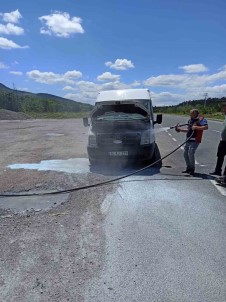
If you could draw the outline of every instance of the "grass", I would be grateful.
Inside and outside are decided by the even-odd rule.
[[[205,117],[207,118],[221,120],[223,121],[225,118],[225,116],[221,113],[215,113],[213,114],[206,114]]]
[[[81,118],[89,116],[90,112],[45,112],[41,113],[35,112],[29,112],[25,113],[27,114],[31,117],[35,119],[66,119],[77,118]]]
[[[209,119],[222,120],[222,122],[225,118],[225,117],[222,113],[218,112],[220,113],[204,114],[203,115],[204,117]],[[165,113],[165,114],[176,115],[185,116],[189,116],[189,113],[187,114],[175,112],[176,113]],[[164,115],[164,113],[162,114]]]

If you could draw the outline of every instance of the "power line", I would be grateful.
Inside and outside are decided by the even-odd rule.
[[[208,95],[207,91],[205,94],[204,92],[204,107],[206,107],[206,103]]]

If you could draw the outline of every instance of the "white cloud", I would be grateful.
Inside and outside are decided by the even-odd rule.
[[[17,48],[18,49],[29,48],[29,46],[25,45],[27,46],[21,46],[17,44],[11,40],[5,39],[7,38],[0,37],[0,48],[5,49],[13,49]]]
[[[69,13],[63,12],[59,12],[57,11],[53,13],[53,14],[40,17],[39,16],[39,20],[45,25],[40,29],[40,33],[43,34],[54,35],[58,37],[68,38],[69,37],[73,35],[78,33],[83,34],[84,30],[81,25],[82,19],[78,17],[70,17]]]
[[[18,86],[18,90],[21,91],[29,91],[29,89],[27,88],[19,88]]]
[[[82,76],[81,72],[75,70],[66,72],[63,74],[58,74],[51,72],[41,72],[37,70],[33,70],[27,73],[27,76],[37,82],[51,84],[65,83],[66,85],[62,88],[65,93],[64,97],[76,101],[94,104],[99,91],[105,90],[124,89],[139,87],[144,87],[151,88],[151,94],[154,105],[174,105],[187,100],[202,99],[204,92],[208,92],[209,97],[219,96],[220,97],[226,95],[226,65],[215,73],[201,74],[186,73],[184,74],[173,74],[153,76],[143,82],[138,80],[128,83],[121,82],[120,76],[114,75],[109,72],[104,73],[98,76],[96,81],[77,80]],[[162,87],[160,92],[155,92],[155,87]]]
[[[136,81],[136,79],[131,85],[132,87],[136,87],[141,86],[141,82],[140,81]]]
[[[65,91],[72,91],[76,89],[77,88],[74,88],[70,86],[66,86],[62,89]]]
[[[178,85],[181,85],[190,77],[186,75],[180,75],[170,74],[168,75],[161,75],[154,77],[154,76],[147,79],[144,83],[147,86],[163,86],[161,87],[167,86],[178,87]]]
[[[208,86],[204,87],[203,89],[199,89],[192,91],[188,91],[185,93],[181,93],[163,92],[159,93],[151,92],[151,96],[153,103],[154,106],[156,106],[175,105],[185,101],[192,100],[204,99],[204,93],[206,92],[208,93],[208,97],[213,97],[211,98],[218,97],[225,97],[226,93],[226,84],[222,84],[224,85]]]
[[[118,81],[109,82],[101,84],[96,83],[87,81],[80,81],[75,83],[75,88],[68,86],[76,91],[73,93],[68,93],[64,95],[64,97],[73,100],[85,103],[95,104],[96,99],[99,91],[108,90],[123,89],[134,88],[134,83],[139,84],[135,82],[128,84]],[[186,95],[167,92],[163,92],[159,93],[151,92],[152,97],[154,105],[160,106],[166,104],[176,104],[185,100],[186,100]],[[63,90],[68,90],[64,88]]]
[[[148,88],[152,87],[151,95],[154,105],[160,106],[167,105],[174,105],[184,101],[204,98],[203,93],[208,92],[209,97],[221,97],[226,95],[226,66],[223,66],[218,72],[210,74],[210,73],[202,75],[192,73],[180,74],[173,74],[153,76],[143,82],[136,80],[131,83],[124,83],[119,80],[109,80],[106,82],[77,81],[73,87],[74,93],[68,93],[65,97],[78,101],[94,104],[99,91],[104,90],[125,89],[137,87],[143,87],[144,85]],[[155,92],[153,87],[162,87],[161,92]],[[99,77],[96,78],[100,80]]]
[[[212,83],[219,81],[226,80],[226,69],[219,72],[212,74],[199,75],[195,74],[178,74],[160,75],[155,77],[151,77],[144,81],[144,85],[151,87],[157,86],[162,87],[170,87],[179,89],[183,89],[187,91],[197,90],[198,89],[202,89],[206,86]]]
[[[125,59],[116,59],[116,61],[114,63],[110,61],[106,62],[105,63],[106,66],[112,68],[112,69],[121,70],[126,70],[132,68],[134,68],[134,64],[129,60]]]
[[[69,93],[65,95],[64,94],[64,99],[65,98],[79,102],[85,103],[94,104],[95,101],[98,94],[98,92],[81,92],[77,93]]]
[[[51,72],[42,72],[38,70],[34,70],[27,72],[27,76],[31,79],[35,80],[36,82],[48,84],[63,83],[73,84],[75,81],[75,79],[82,77],[82,73],[80,71],[72,70],[74,71],[69,71],[63,74],[58,74]]]
[[[107,82],[102,84],[89,81],[79,81],[75,83],[76,87],[76,92],[74,93],[69,93],[64,96],[65,97],[74,100],[87,103],[94,104],[99,91],[106,90],[124,89],[133,87],[134,83],[130,84],[126,84],[117,80],[119,81],[113,81]]]
[[[77,101],[79,102],[81,98],[81,96],[78,92],[77,94],[73,93],[68,93],[63,96],[64,98],[72,100]]]
[[[23,35],[24,33],[24,29],[20,27],[16,26],[15,25],[11,23],[7,23],[6,25],[0,24],[0,34],[7,35]]]
[[[166,92],[157,93],[152,91],[151,92],[151,97],[153,105],[154,106],[155,106],[174,105],[184,101],[187,100],[186,95],[182,94],[172,93],[166,91]]]
[[[112,82],[104,83],[101,88],[103,89],[101,90],[110,90],[125,89],[131,88],[131,85],[130,84],[126,84],[119,81],[116,81]]]
[[[100,90],[101,89],[101,85],[97,84],[93,82],[87,81],[78,81],[80,82],[76,82],[77,89],[81,90],[79,91],[84,91],[88,92],[86,91],[92,92],[94,91],[95,92]]]
[[[208,71],[208,69],[205,65],[201,64],[192,64],[190,65],[180,66],[179,68],[183,70],[185,71],[183,72],[190,73],[197,73],[204,72]]]
[[[223,69],[223,70],[219,72],[208,76],[207,78],[207,80],[208,78],[207,83],[215,82],[221,80],[226,80],[226,68]]]
[[[1,13],[0,16],[1,16],[3,21],[6,22],[14,23],[18,23],[19,21],[22,17],[22,16],[19,11],[18,9],[9,13]]]
[[[217,70],[226,70],[226,65],[222,65],[224,66],[222,66]]]
[[[204,93],[205,92],[207,92],[209,95],[209,97],[213,97],[215,96],[220,97],[220,96],[222,97],[226,95],[226,84],[222,84],[222,85],[209,86],[205,87]]]
[[[116,81],[120,79],[120,75],[115,75],[110,72],[104,72],[104,73],[98,76],[97,79],[99,81]]]
[[[7,69],[9,67],[7,66],[2,62],[0,62],[0,69]]]
[[[82,77],[82,73],[79,71],[74,70],[70,71],[68,71],[63,75],[67,78],[78,78]]]
[[[23,72],[17,71],[10,71],[10,74],[17,75],[15,76],[19,76],[23,75]]]

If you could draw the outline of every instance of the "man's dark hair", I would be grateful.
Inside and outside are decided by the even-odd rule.
[[[193,109],[190,111],[196,114],[197,117],[199,115],[199,111],[197,109]]]

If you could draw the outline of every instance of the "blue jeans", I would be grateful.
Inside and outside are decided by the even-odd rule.
[[[188,170],[195,170],[195,153],[199,145],[199,143],[197,143],[194,141],[190,141],[186,142],[184,150],[184,156],[186,164]]]

